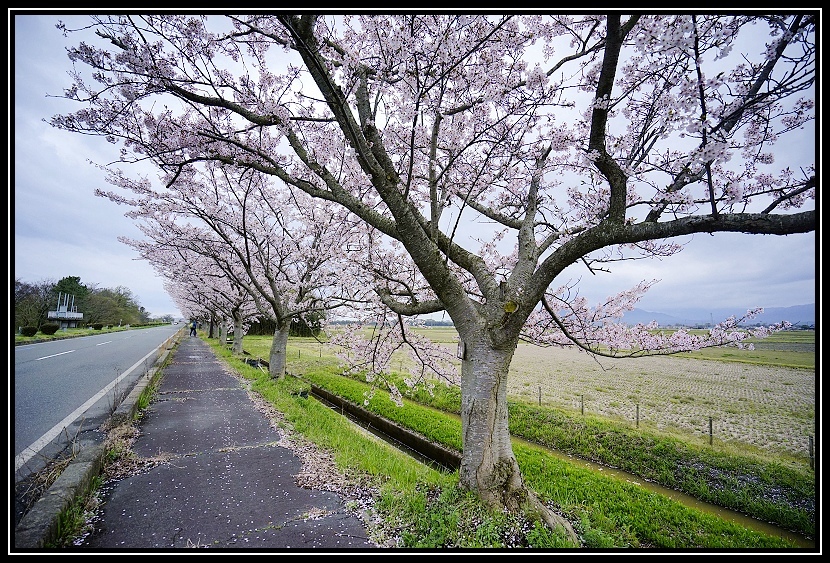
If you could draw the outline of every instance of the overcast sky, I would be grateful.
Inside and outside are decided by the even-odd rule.
[[[103,163],[115,160],[116,148],[102,139],[61,131],[42,121],[55,115],[81,109],[78,105],[57,98],[71,82],[65,47],[80,41],[79,37],[64,38],[54,24],[72,17],[42,14],[10,16],[13,42],[9,93],[12,130],[9,135],[14,167],[10,174],[9,209],[15,234],[9,255],[14,257],[13,278],[32,283],[77,275],[84,284],[104,288],[127,287],[152,316],[181,315],[149,263],[139,260],[134,250],[117,240],[117,236],[141,237],[131,220],[122,216],[127,209],[94,195],[95,188],[111,189],[103,174],[88,161]],[[580,294],[595,302],[629,288],[645,279],[661,279],[640,302],[639,309],[667,313],[690,308],[735,308],[736,315],[752,307],[783,307],[816,302],[816,233],[780,237],[721,233],[682,238],[681,242],[688,242],[685,251],[661,261],[640,261],[615,265],[611,274],[593,276],[580,267],[572,267],[572,276],[581,278]],[[814,138],[806,147],[815,152]]]

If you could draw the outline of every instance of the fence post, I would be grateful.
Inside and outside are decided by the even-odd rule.
[[[809,454],[810,466],[811,470],[814,470],[814,447],[813,436],[808,436],[809,442]]]
[[[636,427],[639,427],[639,404],[636,404]]]
[[[713,441],[713,431],[712,418],[710,415],[709,420],[709,445],[712,445]]]
[[[539,386],[538,389],[538,403],[540,407],[542,403],[541,400],[541,386]]]
[[[584,394],[582,394],[581,397],[581,414],[584,415]]]

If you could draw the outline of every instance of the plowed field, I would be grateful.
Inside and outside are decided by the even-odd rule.
[[[508,386],[508,395],[528,401],[572,410],[630,421],[632,425],[638,424],[690,434],[708,443],[710,416],[712,420],[712,435],[715,440],[747,444],[772,452],[784,452],[800,457],[808,456],[809,436],[815,436],[815,370],[663,356],[619,359],[595,358],[574,349],[541,348],[521,343],[512,362]]]

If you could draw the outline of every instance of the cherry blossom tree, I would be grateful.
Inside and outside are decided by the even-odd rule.
[[[180,245],[172,245],[157,241],[153,242],[119,237],[121,241],[137,250],[141,258],[149,262],[158,274],[165,279],[164,288],[187,318],[199,318],[216,319],[219,324],[219,341],[225,343],[230,325],[234,335],[232,349],[235,354],[243,354],[243,338],[250,325],[261,316],[249,292],[222,271],[210,257],[198,254]]]
[[[318,202],[302,191],[276,187],[269,177],[251,169],[239,169],[219,163],[208,163],[201,171],[188,166],[162,179],[165,190],[155,190],[147,179],[134,180],[118,170],[107,176],[110,183],[136,195],[131,198],[116,192],[97,190],[97,194],[130,207],[126,215],[136,220],[146,240],[120,239],[138,250],[142,257],[154,264],[173,261],[166,271],[176,280],[190,273],[198,274],[200,286],[215,284],[223,296],[211,303],[213,311],[222,311],[240,327],[245,300],[249,299],[260,315],[274,322],[276,326],[269,355],[269,373],[276,378],[285,376],[286,351],[292,320],[337,308],[360,297],[366,290],[344,280],[349,270],[345,265],[342,248],[352,240],[357,241],[365,228],[342,207],[328,202]],[[206,258],[211,264],[195,268],[189,255]]]
[[[527,490],[513,452],[508,431],[506,385],[511,358],[521,337],[547,343],[577,342],[591,351],[653,352],[739,341],[745,333],[722,327],[698,341],[685,334],[668,337],[597,320],[615,319],[649,286],[649,281],[595,308],[588,307],[562,272],[577,262],[592,272],[606,271],[614,261],[666,256],[681,250],[676,238],[689,234],[729,232],[775,235],[812,232],[816,226],[814,150],[783,151],[787,144],[814,140],[803,129],[815,119],[816,13],[519,15],[431,14],[322,16],[308,13],[214,17],[134,15],[92,18],[97,37],[68,52],[71,59],[92,69],[90,79],[79,69],[65,95],[85,108],[51,120],[55,126],[122,144],[122,163],[150,159],[172,179],[208,161],[259,171],[313,197],[341,205],[387,239],[396,241],[421,283],[409,284],[400,276],[408,267],[378,278],[377,297],[397,317],[447,312],[459,334],[463,353],[461,372],[463,452],[459,481],[492,505],[514,510],[532,506],[552,525],[571,526]]]

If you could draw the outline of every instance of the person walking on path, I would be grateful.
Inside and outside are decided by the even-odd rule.
[[[196,336],[197,334],[197,324],[196,320],[192,320],[190,324],[190,336]]]

